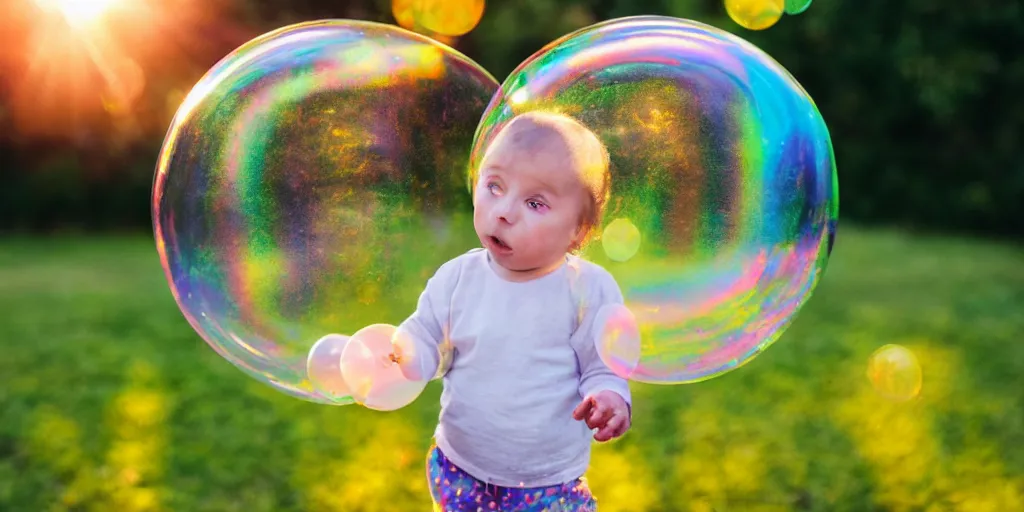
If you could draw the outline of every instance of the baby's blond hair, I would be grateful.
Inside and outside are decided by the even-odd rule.
[[[563,144],[574,167],[579,170],[579,177],[588,193],[589,199],[584,207],[579,221],[580,227],[580,235],[570,250],[578,251],[592,239],[594,231],[599,225],[610,194],[611,185],[610,172],[610,158],[607,149],[594,132],[572,117],[561,114],[539,111],[533,111],[516,116],[499,133],[492,142],[488,150],[498,146],[504,137],[509,137],[509,143],[518,146],[524,146],[534,150],[550,146],[553,142]],[[552,135],[558,136],[553,141]]]

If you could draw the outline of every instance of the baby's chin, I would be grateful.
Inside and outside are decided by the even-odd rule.
[[[565,259],[559,258],[546,258],[542,259],[526,258],[514,254],[508,255],[495,254],[495,252],[488,250],[493,263],[499,266],[510,273],[517,274],[522,276],[539,275],[545,274],[549,271],[554,270]]]

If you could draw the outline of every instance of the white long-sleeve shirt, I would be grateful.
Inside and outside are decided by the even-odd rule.
[[[623,302],[622,294],[612,276],[602,267],[574,256],[567,256],[566,263],[555,271],[526,283],[503,280],[490,266],[488,251],[476,248],[442,265],[428,282],[418,301],[417,311],[398,327],[414,344],[417,357],[413,358],[423,375],[443,375],[441,410],[435,434],[436,444],[453,463],[479,480],[499,486],[539,487],[568,482],[583,475],[589,464],[592,432],[583,421],[574,420],[571,413],[585,395],[611,389],[632,404],[628,381],[615,375],[600,359],[595,345],[593,319],[601,305]]]

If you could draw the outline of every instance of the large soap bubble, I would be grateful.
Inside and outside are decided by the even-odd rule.
[[[451,48],[398,27],[357,21],[322,21],[291,26],[266,34],[240,47],[210,70],[187,96],[172,123],[160,155],[153,188],[152,207],[157,246],[173,295],[189,323],[218,353],[255,378],[293,396],[324,403],[351,403],[353,398],[339,395],[337,383],[324,381],[319,392],[307,376],[307,357],[317,340],[332,332],[351,334],[368,325],[385,322],[398,323],[413,310],[424,282],[443,261],[472,247],[471,200],[462,185],[474,129],[498,84],[485,70]],[[330,369],[336,363],[315,358],[311,365]]]
[[[838,210],[838,192],[834,158],[827,127],[810,97],[778,63],[748,42],[710,26],[674,18],[645,16],[612,20],[577,31],[548,45],[515,69],[488,107],[476,135],[469,171],[470,187],[475,180],[481,158],[499,130],[514,116],[535,109],[572,116],[591,128],[607,145],[612,158],[612,193],[603,216],[603,226],[635,226],[641,236],[630,235],[628,252],[619,248],[622,243],[591,243],[582,255],[606,267],[619,281],[641,338],[638,364],[612,365],[633,380],[654,383],[683,383],[704,380],[740,366],[777,340],[809,297],[824,270],[834,236]],[[609,340],[632,340],[632,336],[600,336],[596,342],[606,362],[631,359],[637,347],[615,347]]]

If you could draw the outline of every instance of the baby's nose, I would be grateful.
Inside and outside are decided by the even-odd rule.
[[[515,210],[513,206],[507,202],[496,207],[496,215],[499,221],[511,224],[515,222],[516,218],[515,214]]]

